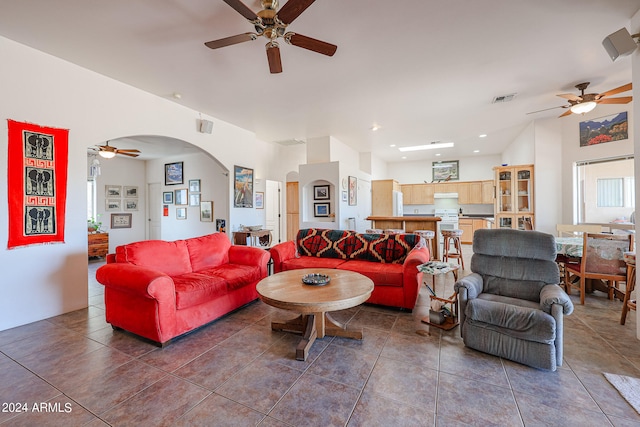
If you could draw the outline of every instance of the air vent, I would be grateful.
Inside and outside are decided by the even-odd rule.
[[[492,103],[502,103],[512,101],[513,99],[517,94],[518,93],[514,93],[510,94],[493,97]]]
[[[274,141],[277,145],[278,144],[285,146],[290,146],[304,144],[306,143],[306,141],[299,139],[292,139],[288,140]]]

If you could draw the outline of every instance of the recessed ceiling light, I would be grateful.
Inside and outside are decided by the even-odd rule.
[[[391,144],[390,147],[396,147],[396,144]]]
[[[435,142],[433,143],[424,145],[404,147],[399,147],[399,150],[403,152],[408,151],[416,151],[433,149],[444,148],[449,148],[454,146],[453,142],[440,143],[442,142]]]
[[[480,133],[479,138],[483,138],[487,137],[487,134],[481,134]]]
[[[472,152],[477,153],[481,152],[479,151],[481,150],[475,150]]]
[[[436,153],[435,156],[441,156],[441,153]]]
[[[402,156],[401,159],[406,159],[407,157],[406,156]]]
[[[376,131],[380,129],[382,127],[376,124],[374,124],[371,128],[372,131]]]
[[[174,99],[181,99],[182,96],[181,93],[177,92],[174,92],[172,95]]]

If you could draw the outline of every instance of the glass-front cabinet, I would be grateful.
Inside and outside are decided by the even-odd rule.
[[[503,166],[494,168],[495,174],[496,193],[495,206],[496,223],[499,228],[509,228],[527,230],[533,229],[534,223],[534,208],[533,204],[534,190],[534,169],[533,165],[521,165],[517,166]]]

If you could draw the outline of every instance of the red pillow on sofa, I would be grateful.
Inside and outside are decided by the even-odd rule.
[[[116,262],[124,262],[160,271],[170,276],[174,276],[191,272],[192,269],[186,244],[184,240],[171,241],[153,240],[147,240],[124,245],[116,247]]]
[[[220,265],[229,263],[229,249],[231,245],[230,241],[225,233],[216,233],[195,238],[185,239],[188,250],[192,269],[196,272],[209,268],[216,267]]]

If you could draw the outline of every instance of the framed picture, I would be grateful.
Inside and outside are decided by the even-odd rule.
[[[628,115],[626,111],[619,113],[591,120],[584,121],[579,123],[580,141],[580,147],[595,145],[603,143],[628,139]]]
[[[124,197],[127,198],[137,198],[138,196],[138,187],[136,186],[125,186],[123,187]]]
[[[456,159],[456,161],[440,161],[432,162],[432,174],[433,182],[445,181],[454,180],[459,180],[459,163]]]
[[[224,219],[216,219],[216,231],[223,233],[226,232],[226,220]]]
[[[329,185],[317,185],[319,186],[314,186],[314,200],[329,200],[330,198]]]
[[[264,192],[256,192],[255,199],[255,205],[256,209],[264,209]]]
[[[179,220],[186,220],[187,218],[187,208],[177,208],[176,211],[176,219]]]
[[[188,199],[187,197],[188,193],[186,188],[184,189],[179,189],[174,191],[175,195],[175,204],[178,205],[187,205],[188,203]]]
[[[106,185],[105,188],[105,197],[108,198],[117,198],[122,197],[122,186],[116,185]]]
[[[317,217],[328,217],[330,213],[330,204],[328,203],[314,203],[314,216]]]
[[[191,179],[193,180],[189,180],[189,192],[192,193],[200,193],[200,179]]]
[[[163,192],[163,203],[166,204],[173,204],[174,200],[174,193],[170,191],[168,192]]]
[[[342,200],[343,202],[347,202],[348,200],[348,195],[347,191],[342,191]]]
[[[357,178],[349,175],[348,180],[348,205],[353,206],[357,205]]]
[[[190,193],[189,196],[189,206],[200,206],[200,200],[201,196],[199,193],[195,194]]]
[[[211,201],[201,201],[200,204],[200,221],[205,222],[213,222],[213,202]]]
[[[240,166],[234,166],[234,207],[239,208],[253,208],[253,169],[247,168]]]
[[[132,227],[132,213],[121,213],[115,214],[111,214],[111,229],[115,229],[130,228]]]
[[[138,209],[138,198],[132,199],[134,198],[125,198],[123,204],[124,202],[124,210],[127,211],[137,211]]]
[[[121,199],[113,199],[107,198],[105,201],[105,210],[108,211],[117,211],[122,210],[121,207]]]
[[[183,176],[183,162],[176,162],[172,163],[165,164],[165,185],[171,185],[182,184],[184,183]]]

